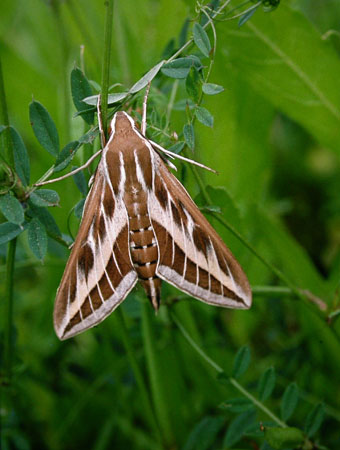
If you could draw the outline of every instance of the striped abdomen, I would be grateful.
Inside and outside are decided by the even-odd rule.
[[[131,259],[140,281],[144,288],[154,308],[157,310],[159,306],[160,295],[161,279],[157,277],[156,270],[158,259],[158,250],[155,237],[148,214],[146,196],[140,185],[135,185],[131,187],[131,191],[125,195],[125,202],[129,218],[129,242]]]

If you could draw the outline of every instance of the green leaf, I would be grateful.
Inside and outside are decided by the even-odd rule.
[[[205,108],[203,107],[197,107],[195,110],[195,114],[198,120],[203,124],[209,127],[213,127],[214,119],[210,112]]]
[[[188,147],[192,150],[194,149],[195,143],[195,139],[194,128],[192,124],[185,124],[183,128],[183,133],[185,141]]]
[[[178,39],[178,43],[179,47],[181,47],[185,44],[188,39],[187,38],[190,21],[190,19],[186,18],[180,31],[180,33]]]
[[[189,73],[191,67],[194,66],[199,70],[203,67],[199,59],[192,55],[186,56],[188,57],[179,58],[164,65],[161,70],[163,74],[169,77],[179,79],[186,78]]]
[[[188,108],[191,109],[195,108],[196,105],[195,104],[191,99],[182,99],[180,100],[174,104],[173,109],[177,111],[184,111]]]
[[[174,54],[175,50],[175,39],[173,38],[171,38],[168,42],[164,48],[164,49],[161,54],[161,57],[165,59],[168,59]]]
[[[0,224],[0,245],[2,245],[8,242],[13,239],[21,233],[23,232],[26,227],[26,223],[24,226],[20,226],[9,222],[5,222],[5,223]]]
[[[66,168],[73,158],[80,146],[80,143],[77,141],[72,141],[63,148],[59,154],[56,160],[54,168],[54,172],[58,172]]]
[[[47,189],[41,189],[34,191],[30,196],[30,200],[35,206],[42,207],[56,206],[59,203],[60,199],[58,194],[56,191]]]
[[[156,65],[151,69],[138,81],[130,88],[129,93],[132,94],[136,93],[146,87],[149,82],[153,80],[158,73],[162,66],[164,65],[165,61],[162,61]]]
[[[240,397],[240,398],[229,399],[220,405],[220,408],[227,410],[234,413],[242,413],[249,410],[254,408],[254,406],[253,402],[248,399],[244,397]]]
[[[262,402],[268,399],[272,393],[275,386],[276,379],[276,375],[275,370],[272,366],[263,373],[259,381],[258,387],[257,389],[259,394],[259,398]]]
[[[57,157],[59,152],[59,138],[57,130],[55,124],[52,119],[46,108],[39,102],[34,100],[30,103],[29,108],[30,121],[35,135],[40,144],[49,152],[52,156]]]
[[[85,202],[85,198],[82,198],[76,205],[74,209],[74,213],[77,218],[80,219],[82,218],[83,210]]]
[[[220,93],[224,91],[224,90],[223,86],[211,83],[205,83],[202,85],[202,89],[205,94],[210,95],[215,95]]]
[[[207,450],[211,449],[219,432],[223,426],[224,420],[222,417],[209,417],[209,416],[202,419],[193,429],[190,433],[189,437],[184,446],[182,450]]]
[[[274,106],[306,129],[323,145],[331,148],[340,155],[340,107],[339,84],[340,62],[338,54],[334,46],[320,37],[320,33],[310,19],[284,2],[270,17],[259,9],[254,17],[245,24],[246,32],[240,33],[235,22],[226,27],[222,27],[219,31],[219,40],[224,43],[226,56],[224,63],[235,71],[234,77],[241,77],[257,92]],[[280,30],[289,30],[289,33],[281,33]]]
[[[222,211],[220,207],[216,205],[205,205],[207,206],[200,207],[200,210],[204,212],[216,213],[220,214]]]
[[[305,431],[307,435],[309,438],[313,436],[319,429],[323,421],[325,416],[325,411],[323,403],[319,403],[311,410],[307,416],[305,426]]]
[[[88,108],[82,100],[92,95],[92,89],[90,84],[86,77],[80,68],[74,68],[71,72],[71,89],[73,102],[78,112],[79,111],[83,111]],[[82,114],[82,118],[89,124],[93,124],[94,120],[94,111],[92,112],[87,112],[84,114]]]
[[[47,250],[47,237],[46,230],[44,226],[38,218],[33,218],[30,222],[28,226],[28,242],[31,249],[34,254],[38,259],[43,260],[46,254]]]
[[[81,144],[89,144],[93,143],[93,142],[99,134],[99,130],[98,128],[96,129],[92,129],[90,130],[78,139],[78,142]]]
[[[256,410],[252,410],[243,413],[234,418],[230,423],[226,432],[223,444],[223,448],[228,448],[232,447],[235,443],[239,441],[246,432],[253,424],[255,420],[256,416]]]
[[[238,22],[238,26],[240,27],[245,24],[248,20],[250,20],[252,16],[253,16],[259,5],[258,6],[248,11],[243,15],[240,18]]]
[[[185,145],[185,142],[181,141],[179,141],[177,142],[169,148],[167,149],[170,151],[174,153],[175,153],[179,154],[183,149]]]
[[[24,222],[24,211],[22,206],[20,202],[14,196],[9,193],[0,196],[0,209],[2,213],[9,222],[19,225]]]
[[[269,428],[266,428],[264,434],[265,434],[265,438],[271,447],[278,450],[286,449],[295,448],[299,446],[303,443],[305,439],[304,435],[302,431],[296,428],[292,427],[283,428],[279,427],[273,427]]]
[[[129,92],[124,92],[120,93],[108,94],[108,105],[110,105],[121,102],[124,99],[129,95]],[[98,101],[98,95],[92,95],[94,96],[90,96],[83,99],[83,102],[89,105],[96,106]]]
[[[47,208],[35,206],[29,199],[29,209],[28,213],[32,218],[36,216],[45,227],[49,235],[54,238],[60,238],[62,235],[57,224],[54,219],[54,218],[48,210]]]
[[[30,181],[30,163],[26,147],[23,140],[20,135],[14,127],[10,126],[10,130],[13,146],[13,150],[15,166],[16,171],[20,179],[24,186],[28,185]]]
[[[235,357],[234,362],[233,368],[232,375],[235,379],[239,378],[245,373],[249,366],[251,357],[250,352],[250,350],[248,346],[242,346],[238,351]]]
[[[186,90],[189,96],[196,103],[198,102],[200,95],[201,88],[201,84],[199,75],[197,71],[194,67],[192,67],[189,72],[188,76],[186,78]]]
[[[209,38],[207,34],[203,28],[199,23],[195,23],[193,29],[193,35],[194,41],[196,45],[203,54],[204,56],[209,57],[209,55],[211,50],[211,46]]]
[[[86,196],[88,191],[88,187],[87,184],[86,179],[82,171],[81,171],[79,172],[78,172],[72,176],[74,180],[76,185],[84,197],[85,196]],[[76,169],[77,167],[78,166],[73,166],[72,169],[72,171]]]
[[[292,383],[287,386],[283,395],[280,407],[281,413],[281,418],[285,421],[286,421],[290,418],[294,411],[297,405],[299,396],[299,392],[298,387],[296,383]]]

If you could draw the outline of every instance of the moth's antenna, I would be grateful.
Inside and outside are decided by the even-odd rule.
[[[147,102],[151,84],[151,80],[150,82],[148,82],[144,98],[143,105],[143,110],[142,121],[141,132],[144,137],[146,133],[146,124],[147,106]]]
[[[104,133],[102,120],[101,107],[101,94],[98,95],[97,105],[97,109],[98,125],[100,133],[100,137],[102,149],[104,149],[104,148],[106,144],[106,138]]]
[[[149,141],[153,147],[154,147],[160,151],[173,158],[177,158],[190,163],[197,166],[214,173],[217,174],[219,173],[215,170],[196,161],[182,156],[176,153],[167,150],[158,144],[153,141],[149,140]]]

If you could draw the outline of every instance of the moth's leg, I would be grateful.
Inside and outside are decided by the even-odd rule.
[[[146,88],[146,90],[143,103],[143,110],[142,121],[141,132],[143,136],[145,136],[146,130],[146,123],[147,105],[147,101],[150,89],[151,83],[152,82],[149,82]]]
[[[49,180],[42,182],[34,184],[35,187],[40,186],[47,184],[53,183],[67,178],[72,175],[84,169],[90,165],[95,158],[101,154],[102,150],[101,148],[100,150],[95,153],[84,165],[62,176],[55,179]]]

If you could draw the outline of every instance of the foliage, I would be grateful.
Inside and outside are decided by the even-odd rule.
[[[80,219],[94,165],[48,188],[40,183],[65,174],[85,163],[100,147],[96,108],[101,79],[100,68],[108,64],[109,39],[98,38],[107,12],[102,2],[67,2],[35,0],[26,6],[21,1],[17,27],[11,25],[20,2],[6,2],[2,7],[0,69],[0,208],[2,221],[0,230],[1,286],[1,444],[4,449],[148,448],[218,449],[236,448],[287,449],[336,448],[339,444],[339,372],[340,368],[339,281],[339,210],[340,41],[336,31],[330,32],[340,21],[339,3],[266,0],[242,2],[213,0],[210,4],[188,0],[145,2],[119,1],[114,6],[108,118],[120,109],[129,110],[140,121],[145,87],[152,81],[148,105],[147,135],[164,147],[219,169],[219,178],[190,165],[178,164],[178,175],[243,266],[253,287],[254,305],[250,311],[228,311],[203,305],[164,283],[160,313],[154,317],[141,289],[134,290],[120,308],[99,326],[71,340],[60,343],[54,335],[51,321],[54,296]]]

